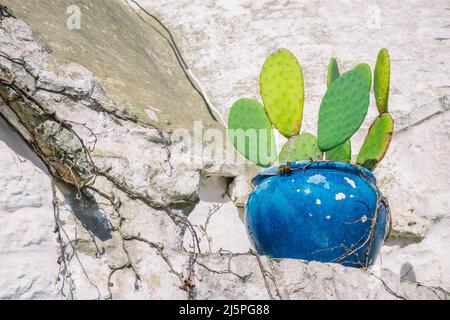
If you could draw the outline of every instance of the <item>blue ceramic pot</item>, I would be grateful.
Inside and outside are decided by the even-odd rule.
[[[347,266],[367,268],[373,264],[387,234],[389,223],[389,207],[376,185],[376,179],[371,172],[362,167],[344,163],[320,161],[321,162],[301,162],[290,165],[290,172],[280,173],[278,166],[265,169],[253,179],[254,188],[248,200],[245,217],[245,223],[252,242],[259,253],[276,258],[290,258],[339,263]]]

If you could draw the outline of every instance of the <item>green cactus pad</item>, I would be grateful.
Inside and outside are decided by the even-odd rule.
[[[371,126],[358,155],[356,163],[365,167],[370,170],[373,170],[376,166],[384,157],[390,144],[393,132],[394,121],[392,117],[389,113],[384,113],[377,117]]]
[[[335,161],[346,162],[350,162],[351,160],[352,153],[351,142],[352,141],[348,140],[347,141],[340,145],[326,152],[325,155],[326,160]]]
[[[381,49],[378,55],[376,65],[374,72],[374,91],[376,103],[378,109],[380,113],[388,112],[388,103],[390,80],[390,60],[388,52],[386,49]]]
[[[349,162],[351,161],[351,143],[349,139],[347,141],[340,145],[326,152],[325,156],[326,160],[334,161]],[[327,87],[329,88],[335,80],[340,77],[339,69],[337,62],[335,58],[331,58],[328,66],[328,70]]]
[[[311,159],[316,160],[322,158],[322,154],[317,146],[317,141],[315,137],[311,134],[307,133],[303,133],[296,136],[292,136],[285,144],[282,149],[279,155],[279,162],[282,163],[298,161]]]
[[[233,105],[229,113],[228,122],[229,137],[236,149],[249,160],[260,166],[267,167],[277,158],[275,140],[271,124],[261,104],[257,100],[243,98],[236,101]]]
[[[318,145],[321,151],[328,151],[342,144],[354,134],[363,122],[368,110],[369,102],[369,94],[371,83],[371,76],[367,77],[370,70],[367,65],[359,65],[356,68],[345,73],[331,84],[322,100],[319,113],[318,128]]]
[[[263,66],[260,76],[260,89],[265,108],[271,122],[279,131],[283,135],[288,138],[299,133],[302,121],[304,98],[304,85],[301,67],[295,56],[289,51],[285,49],[280,49],[268,57]]]
[[[337,62],[335,58],[331,58],[329,63],[328,66],[327,84],[327,88],[329,88],[332,82],[334,82],[338,77],[339,79],[340,74]]]
[[[366,79],[367,90],[370,91],[372,83],[372,76],[371,69],[369,65],[365,63],[363,63],[358,65],[353,69],[357,72],[361,73]]]

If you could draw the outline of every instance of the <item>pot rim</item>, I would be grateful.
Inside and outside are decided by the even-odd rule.
[[[294,162],[290,164],[291,170],[295,170],[302,169],[306,170],[311,169],[316,169],[335,170],[347,172],[360,175],[362,174],[368,176],[371,181],[376,185],[377,181],[375,175],[369,170],[360,165],[342,162],[321,160],[316,161],[304,161]],[[255,187],[268,177],[287,173],[279,173],[279,165],[275,165],[262,170],[252,179],[252,183]]]

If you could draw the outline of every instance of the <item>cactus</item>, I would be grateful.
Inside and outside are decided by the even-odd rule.
[[[339,70],[336,59],[335,58],[331,58],[328,66],[327,83],[327,88],[329,88],[334,81],[340,76]]]
[[[378,55],[376,65],[374,72],[374,91],[376,103],[378,109],[380,114],[383,113],[388,112],[388,103],[390,80],[390,60],[388,52],[386,49],[381,49]]]
[[[384,157],[390,144],[393,132],[394,121],[392,117],[389,113],[383,113],[377,117],[371,126],[359,153],[357,158],[356,163],[365,167],[371,170],[373,170],[376,166]]]
[[[345,73],[331,84],[324,97],[320,106],[318,126],[318,145],[321,151],[328,151],[337,146],[342,144],[354,134],[363,122],[368,110],[369,102],[369,94],[371,83],[370,76],[370,66],[362,64],[357,66],[356,68]]]
[[[261,104],[257,100],[243,98],[235,102],[230,110],[228,120],[229,136],[236,149],[249,160],[260,166],[265,167],[270,166],[272,162],[276,159],[276,151],[275,140],[271,124]]]
[[[298,161],[303,160],[314,160],[321,159],[322,155],[321,151],[317,148],[317,140],[312,134],[306,133],[302,133],[299,135],[290,137],[288,141],[284,145],[279,155],[279,162],[282,163]]]
[[[335,161],[346,162],[350,162],[351,160],[352,151],[351,146],[351,142],[352,141],[348,140],[342,144],[326,152],[325,155],[326,160]]]
[[[370,100],[369,95],[372,84],[372,75],[370,67],[366,64],[360,64],[340,76],[339,69],[335,58],[330,59],[327,78],[327,90],[321,102],[318,123],[318,139],[308,133],[299,134],[303,115],[303,107],[304,91],[302,73],[300,65],[294,55],[286,49],[281,49],[268,57],[263,66],[260,77],[261,94],[265,107],[255,100],[249,99],[241,99],[235,102],[230,111],[228,120],[229,136],[237,150],[250,160],[260,166],[270,166],[277,156],[272,126],[276,127],[288,140],[279,154],[279,162],[322,159],[324,152],[326,160],[346,162],[350,162],[352,151],[350,138],[360,127],[367,113]],[[374,74],[374,91],[380,116],[376,118],[370,129],[355,163],[373,170],[386,154],[393,132],[393,119],[387,111],[389,88],[389,57],[386,49],[382,49],[379,54]]]
[[[288,138],[299,133],[302,121],[304,97],[304,86],[302,72],[300,65],[294,55],[289,51],[285,49],[281,49],[268,57],[263,66],[260,76],[260,90],[262,99],[268,116],[274,127],[278,129],[281,134]]]

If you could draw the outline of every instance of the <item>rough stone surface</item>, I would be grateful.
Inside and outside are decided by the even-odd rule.
[[[359,63],[369,63],[373,70],[379,48],[388,48],[392,62],[391,93],[389,104],[395,118],[449,93],[449,64],[448,43],[450,36],[450,22],[448,1],[444,0],[430,2],[413,0],[403,1],[401,6],[389,0],[376,1],[364,0],[355,2],[350,0],[326,1],[291,1],[249,0],[191,1],[139,0],[139,2],[160,18],[172,31],[181,48],[188,64],[201,82],[212,101],[226,116],[234,101],[241,97],[255,98],[260,100],[258,79],[265,58],[278,48],[287,48],[297,56],[301,64],[305,83],[304,130],[315,131],[318,111],[321,99],[326,91],[327,65],[330,58],[335,56],[342,71],[348,70]],[[366,128],[377,113],[374,106],[365,124]]]
[[[22,19],[4,18],[0,26],[0,200],[0,299],[288,299],[446,299],[450,290],[448,247],[450,243],[447,191],[448,169],[435,163],[448,156],[450,126],[446,104],[440,104],[431,116],[423,116],[410,100],[411,110],[399,109],[398,115],[405,113],[402,130],[394,139],[391,151],[377,173],[383,191],[390,201],[394,214],[394,234],[384,247],[380,259],[371,271],[363,271],[331,264],[309,263],[297,260],[272,260],[247,252],[250,246],[242,221],[243,208],[249,189],[248,178],[253,175],[254,168],[214,162],[212,157],[205,165],[187,164],[176,151],[178,143],[169,144],[169,130],[158,111],[173,118],[174,127],[192,126],[192,121],[201,119],[222,130],[213,122],[194,89],[189,86],[171,50],[151,50],[164,47],[157,33],[148,33],[150,38],[136,38],[144,27],[129,9],[114,1],[102,6],[89,1],[79,1],[88,29],[79,32],[65,30],[65,11],[70,1],[6,1]],[[167,13],[169,5],[158,5],[186,52],[202,53],[202,60],[187,53],[188,62],[204,83],[210,69],[205,65],[215,52],[190,46],[185,37],[193,37],[187,27],[199,28],[189,5],[178,9],[178,2],[171,5],[184,15],[179,21]],[[256,77],[249,63],[233,76],[228,72],[235,65],[223,57],[227,65],[217,64],[207,90],[216,103],[223,97],[233,99],[234,88],[223,87],[220,96],[215,88],[222,72],[222,86],[243,79],[239,87],[253,87],[252,82],[237,76],[243,70]],[[227,23],[220,17],[208,17],[212,32],[233,33],[242,21],[234,18],[246,4],[229,6],[219,1],[215,14],[226,13]],[[292,3],[279,6],[249,4],[256,24],[264,18],[263,12],[269,10],[273,24]],[[327,50],[339,49],[345,65],[373,51],[349,52],[333,40]],[[260,61],[271,47],[281,45],[268,38],[260,44],[251,61]],[[320,26],[305,28],[304,40],[321,41]],[[215,48],[214,40],[227,38],[196,33],[194,38],[200,43],[209,42],[208,48]],[[436,54],[428,59],[440,59],[444,53],[439,45],[444,41],[427,43]],[[444,92],[432,87],[415,100],[429,95],[435,100]],[[250,40],[239,32],[235,48],[245,48]],[[431,8],[421,13],[425,22],[429,16],[443,17]],[[113,20],[120,23],[120,33],[107,33]],[[349,22],[338,20],[332,27],[323,26],[328,32]],[[423,24],[424,30],[438,33],[447,31]],[[396,88],[394,101],[408,97]],[[311,59],[317,59],[311,45],[305,45]],[[101,33],[92,32],[93,20],[99,23]],[[403,33],[384,46],[395,45],[402,39]],[[409,58],[415,61],[424,53],[414,51]],[[437,73],[434,79],[438,84],[446,75]],[[399,77],[397,85],[411,88]],[[144,55],[148,65],[139,71]],[[317,91],[322,89],[321,81],[314,81]],[[121,62],[110,68],[114,56]],[[48,16],[48,24],[42,24],[42,16]],[[398,70],[412,70],[400,64]],[[188,108],[195,116],[186,117]],[[177,92],[176,98],[169,97],[171,92]],[[99,34],[104,34],[104,41],[99,41]],[[86,157],[78,158],[83,149]],[[142,50],[146,43],[153,47]],[[117,44],[117,52],[110,48]],[[318,11],[326,17],[327,11]]]
[[[335,56],[342,72],[359,63],[367,61],[373,68],[379,48],[388,48],[392,62],[389,108],[395,119],[395,131],[393,141],[385,158],[375,172],[384,195],[389,199],[393,215],[393,234],[382,251],[383,265],[398,275],[403,265],[412,264],[419,281],[440,277],[423,264],[422,253],[415,256],[414,251],[419,250],[436,263],[435,271],[449,269],[448,261],[439,253],[440,247],[450,245],[447,235],[430,236],[450,215],[449,170],[445,160],[450,156],[449,114],[450,72],[448,44],[450,36],[450,17],[447,13],[450,9],[447,1],[404,1],[401,6],[390,1],[326,1],[204,1],[184,1],[170,2],[154,0],[138,1],[156,15],[171,28],[189,65],[202,83],[211,100],[225,116],[235,100],[244,97],[260,99],[258,80],[261,67],[268,54],[281,47],[291,50],[300,60],[305,82],[305,101],[303,130],[314,133],[317,127],[317,115],[321,99],[326,90],[326,68],[330,57]],[[359,150],[367,130],[377,113],[372,93],[369,115],[360,130],[352,139],[354,158]],[[278,135],[278,150],[286,140]],[[448,281],[441,278],[440,283],[448,287]],[[438,242],[430,246],[429,237]]]
[[[145,23],[121,1],[106,1],[100,4],[92,1],[52,0],[32,0],[28,1],[12,0],[5,0],[1,2],[10,7],[19,18],[23,18],[32,28],[36,38],[44,42],[61,58],[82,65],[95,74],[98,81],[118,105],[127,105],[127,110],[144,122],[155,124],[164,129],[184,128],[191,129],[195,120],[202,118],[204,127],[220,127],[211,118],[202,100],[186,78],[169,44],[158,32],[155,22]],[[70,30],[67,26],[67,21],[73,12],[67,9],[76,4],[81,13],[80,29]],[[44,85],[47,76],[52,77],[52,70],[41,74]],[[69,80],[71,83],[88,84],[85,79]],[[21,32],[19,36],[23,38],[30,37],[30,33]],[[45,16],[45,24],[41,21]]]
[[[0,117],[0,171],[2,175],[0,183],[0,299],[48,299],[57,298],[56,278],[58,274],[58,266],[56,262],[58,255],[58,246],[56,237],[53,233],[54,221],[52,213],[52,194],[50,186],[51,179],[46,173],[45,166],[38,157],[31,152],[29,148],[13,130]]]

